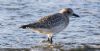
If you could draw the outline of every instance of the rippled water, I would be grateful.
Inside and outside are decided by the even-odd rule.
[[[100,37],[99,39],[100,35],[100,0],[94,0],[96,1],[88,0],[0,0],[0,47],[4,48],[5,47],[14,47],[16,48],[31,47],[37,46],[45,43],[41,42],[41,41],[46,40],[47,37],[44,35],[38,34],[31,31],[27,29],[25,30],[19,28],[21,25],[30,23],[34,22],[39,19],[43,16],[44,16],[55,13],[59,11],[59,9],[64,8],[71,8],[75,11],[74,12],[80,15],[80,18],[70,17],[70,23],[67,28],[63,31],[55,35],[53,39],[55,44],[56,43],[57,43],[65,46],[70,43],[71,44],[86,44],[90,43],[99,44],[100,42]]]

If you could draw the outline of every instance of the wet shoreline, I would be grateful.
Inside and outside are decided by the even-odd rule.
[[[0,51],[100,51],[100,45],[95,46],[97,45],[91,45],[93,46],[89,45],[91,46],[85,45],[84,46],[72,48],[68,49],[66,48],[62,49],[64,48],[54,47],[47,46],[49,47],[45,46],[45,47],[40,46],[39,48],[39,46],[35,46],[30,48],[0,48]]]
[[[0,48],[0,51],[31,51],[30,48]]]

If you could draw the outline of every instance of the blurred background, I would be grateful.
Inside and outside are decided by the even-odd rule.
[[[63,50],[66,50],[72,48],[81,47],[83,48],[84,43],[87,47],[87,45],[92,46],[92,45],[97,46],[100,48],[99,46],[100,42],[100,0],[0,0],[0,48],[28,48],[32,47],[36,49],[36,51],[41,51],[43,50],[44,51],[47,49],[48,51],[47,47],[45,50],[45,48],[43,49],[44,46],[48,47],[49,46],[45,46],[47,45],[41,41],[48,39],[47,38],[45,35],[43,35],[36,33],[32,32],[32,30],[26,29],[24,30],[18,27],[22,26],[21,25],[30,23],[34,22],[39,19],[50,14],[53,14],[59,12],[60,9],[65,8],[72,8],[76,14],[77,13],[80,17],[78,18],[70,17],[70,22],[67,28],[63,31],[55,35],[53,39],[54,41],[54,45],[53,50],[49,50],[52,51],[61,51],[60,48]],[[41,48],[42,46],[42,50],[41,50],[40,50]],[[54,48],[55,47],[57,48]]]

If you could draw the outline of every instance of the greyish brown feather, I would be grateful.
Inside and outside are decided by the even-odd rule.
[[[42,18],[38,21],[34,23],[28,24],[28,26],[26,27],[33,28],[51,28],[57,26],[62,23],[65,21],[63,20],[65,20],[63,15],[59,13],[57,13],[52,15],[46,16]]]

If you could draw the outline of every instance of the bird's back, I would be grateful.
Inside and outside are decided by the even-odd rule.
[[[21,27],[28,27],[33,29],[43,30],[46,31],[47,29],[50,30],[50,32],[53,32],[54,30],[56,30],[56,29],[61,29],[62,30],[61,26],[64,27],[67,25],[66,22],[68,22],[69,20],[68,18],[66,19],[66,17],[63,15],[59,13],[56,13],[57,14],[49,15],[49,16],[46,16],[37,21],[37,22],[26,25],[25,25]],[[57,28],[55,28],[56,26]],[[66,20],[67,20],[67,21]],[[55,29],[54,28],[55,28]],[[64,29],[64,28],[63,28]],[[44,29],[45,29],[45,30]],[[59,30],[60,31],[60,30]]]

